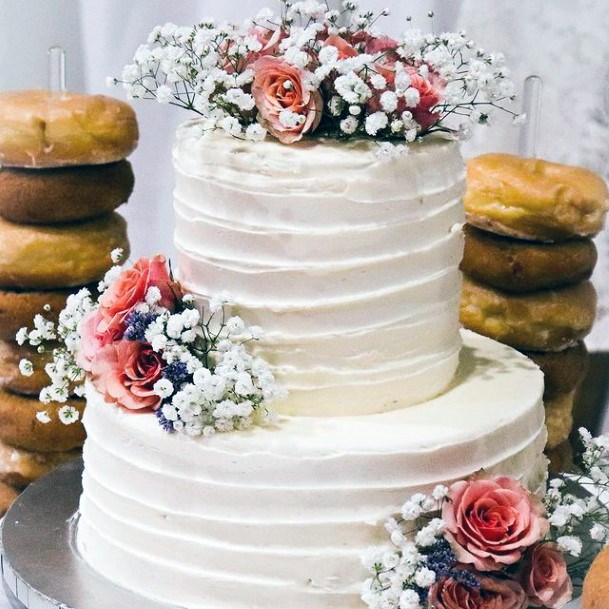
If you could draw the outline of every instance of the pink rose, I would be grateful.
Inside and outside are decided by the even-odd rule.
[[[410,71],[411,82],[410,86],[418,90],[420,96],[420,100],[417,106],[413,108],[408,108],[412,113],[415,120],[421,127],[421,132],[427,131],[439,120],[440,116],[438,112],[433,110],[437,104],[441,102],[444,96],[445,81],[434,72],[430,71],[429,76],[426,78],[417,73],[416,69],[412,68]]]
[[[76,356],[76,361],[79,366],[86,371],[90,372],[94,361],[101,348],[110,343],[121,338],[121,332],[105,331],[107,332],[100,332],[99,327],[103,319],[99,310],[89,313],[83,320],[80,328],[81,340],[81,344]]]
[[[480,584],[480,589],[472,588],[451,578],[441,579],[432,586],[429,593],[429,604],[436,609],[523,609],[526,605],[527,600],[526,595],[519,583],[508,579],[502,579],[476,574],[476,578]]]
[[[389,51],[395,51],[398,46],[398,42],[395,40],[387,36],[383,36],[377,38],[373,37],[369,39],[366,43],[365,48],[365,53],[374,55],[378,53],[386,53]]]
[[[316,90],[310,90],[305,83],[306,72],[275,57],[264,57],[253,63],[254,77],[252,91],[260,117],[260,122],[276,137],[283,143],[291,143],[301,139],[303,134],[313,131],[320,123],[323,103],[320,93]],[[300,122],[294,126],[281,124],[281,114],[285,109],[300,116]]]
[[[424,77],[419,74],[417,68],[409,65],[401,64],[405,72],[410,76],[411,82],[410,86],[418,90],[420,99],[415,107],[406,106],[403,98],[399,98],[397,111],[401,113],[407,110],[411,112],[414,119],[420,127],[420,132],[426,132],[440,119],[440,113],[434,109],[444,98],[445,81],[436,73],[430,69],[428,77]],[[390,53],[374,64],[376,71],[385,78],[388,90],[395,90],[396,64],[394,53]],[[368,105],[372,113],[381,110],[380,99],[381,92],[369,101]]]
[[[279,44],[285,36],[285,32],[280,29],[273,30],[268,28],[254,27],[248,31],[248,35],[253,36],[261,43],[262,49],[256,52],[256,57],[249,60],[251,61],[267,55],[273,55],[277,52]]]
[[[153,392],[153,385],[161,378],[162,368],[162,360],[160,355],[153,350],[149,344],[137,341],[120,340],[102,347],[92,363],[91,369],[92,381],[94,385],[104,396],[105,400],[130,410],[155,409],[160,405],[160,397]]]
[[[177,298],[178,288],[169,275],[164,256],[156,254],[152,259],[140,259],[130,268],[123,271],[116,280],[102,295],[99,300],[101,320],[97,329],[101,333],[109,332],[121,334],[124,329],[125,319],[132,310],[139,304],[144,302],[149,288],[153,286],[157,287],[162,295],[158,305],[173,310]]]
[[[459,562],[474,565],[476,569],[483,571],[496,570],[519,561],[524,551],[542,539],[549,529],[549,524],[542,503],[539,498],[530,493],[515,479],[501,476],[486,480],[482,479],[456,482],[449,488],[449,500],[443,504],[442,517],[446,524],[446,536],[452,547]]]
[[[331,46],[335,47],[338,51],[338,59],[341,60],[353,57],[359,55],[358,51],[348,42],[340,36],[336,35],[330,35],[324,42],[324,46]]]
[[[220,45],[220,52],[227,57],[223,63],[222,68],[230,74],[243,72],[253,63],[262,57],[276,54],[278,50],[279,44],[286,35],[285,31],[281,29],[271,29],[257,26],[251,28],[247,31],[247,35],[256,38],[263,47],[258,51],[249,53],[237,61],[228,57],[229,50],[236,44],[235,40],[225,41]]]
[[[539,543],[529,550],[525,556],[524,564],[519,576],[519,580],[528,596],[529,605],[535,607],[547,607],[551,609],[559,609],[567,604],[571,600],[573,591],[572,582],[568,574],[566,562],[563,554],[555,543]]]

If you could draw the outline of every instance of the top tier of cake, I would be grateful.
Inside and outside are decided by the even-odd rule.
[[[271,141],[252,143],[215,133],[202,136],[201,126],[194,121],[179,128],[174,156],[177,183],[175,193],[176,229],[175,237],[181,282],[204,300],[228,291],[238,314],[249,324],[263,326],[264,337],[254,348],[271,362],[279,383],[290,393],[275,409],[290,414],[325,416],[378,413],[423,401],[445,390],[455,372],[461,343],[458,328],[460,277],[458,267],[462,253],[461,224],[464,218],[461,198],[464,182],[464,168],[457,143],[432,138],[412,146],[408,154],[385,163],[373,154],[378,144],[367,140],[352,142],[310,140],[287,146]]]

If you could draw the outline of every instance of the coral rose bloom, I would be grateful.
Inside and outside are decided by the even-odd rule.
[[[149,344],[137,341],[121,340],[105,346],[101,349],[92,364],[91,369],[92,383],[104,396],[106,402],[115,403],[124,408],[131,410],[156,409],[160,403],[160,397],[153,392],[153,385],[161,378],[162,368],[162,360],[160,355],[152,350]]]
[[[124,329],[125,318],[137,305],[145,301],[147,292],[150,287],[155,286],[160,290],[161,298],[158,305],[172,310],[175,305],[178,288],[176,284],[170,280],[165,258],[161,255],[156,255],[151,259],[140,259],[130,268],[123,271],[116,280],[102,295],[99,300],[101,320],[98,326],[98,332],[104,333],[108,331],[115,333],[120,332]]]
[[[527,603],[526,595],[519,583],[511,580],[503,580],[492,577],[475,575],[480,584],[480,589],[471,588],[450,578],[441,580],[433,585],[430,590],[429,597],[430,605],[436,609],[523,609]]]
[[[410,86],[418,90],[421,99],[415,108],[408,108],[412,113],[415,120],[421,127],[422,133],[428,130],[440,119],[440,114],[432,110],[443,100],[445,83],[437,74],[430,72],[429,77],[426,78],[420,75],[413,70],[410,75],[411,79],[411,84]]]
[[[459,562],[473,565],[480,571],[497,570],[519,561],[524,551],[542,539],[549,529],[549,525],[542,502],[535,496],[530,493],[515,479],[507,477],[497,477],[487,480],[458,481],[449,488],[449,500],[443,504],[442,517],[446,524],[446,535]]]
[[[301,139],[304,134],[313,131],[320,123],[323,104],[320,92],[308,89],[304,81],[306,75],[304,71],[277,58],[271,57],[264,57],[254,62],[253,67],[255,76],[252,88],[252,92],[260,115],[260,121],[266,129],[283,143],[291,143]],[[299,115],[301,119],[295,126],[285,126],[280,119],[282,112],[287,110]]]
[[[336,35],[330,35],[324,42],[324,46],[331,46],[335,47],[338,51],[338,59],[342,60],[353,57],[359,55],[358,51],[348,42],[340,36]]]
[[[519,580],[529,598],[528,602],[531,607],[547,607],[551,609],[559,609],[567,604],[571,600],[573,591],[572,582],[568,574],[566,562],[563,554],[554,543],[540,543],[532,548],[526,555],[523,568],[520,573]]]
[[[82,320],[80,328],[81,341],[80,346],[76,355],[76,361],[79,366],[86,371],[90,372],[93,363],[101,348],[112,342],[121,338],[121,332],[114,332],[111,330],[104,332],[99,332],[99,327],[103,319],[99,309],[90,313]]]

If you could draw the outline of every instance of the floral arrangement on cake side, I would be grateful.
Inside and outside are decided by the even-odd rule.
[[[109,78],[109,84],[122,83],[129,98],[156,99],[159,103],[176,105],[200,115],[203,131],[219,129],[232,136],[258,142],[268,134],[288,145],[307,135],[335,138],[368,137],[385,142],[384,149],[401,152],[418,137],[439,132],[467,138],[474,123],[489,124],[496,109],[507,111],[517,120],[524,119],[506,107],[514,97],[514,87],[501,54],[482,51],[463,33],[425,34],[411,26],[400,38],[392,38],[377,30],[378,20],[390,13],[359,10],[356,0],[344,0],[341,10],[329,10],[327,2],[282,0],[281,15],[263,8],[254,19],[238,26],[207,21],[185,28],[172,24],[156,27],[118,79]]]
[[[580,429],[583,446],[577,474],[563,474],[549,481],[543,492],[531,493],[518,480],[505,476],[488,476],[481,472],[469,479],[456,481],[449,486],[437,486],[429,496],[418,492],[404,504],[400,515],[389,519],[385,525],[390,540],[386,546],[371,549],[362,560],[371,577],[363,584],[362,599],[370,609],[523,609],[529,607],[562,608],[572,599],[574,588],[580,587],[589,566],[602,547],[609,542],[609,436],[593,438],[587,430]]]
[[[66,403],[70,395],[85,395],[85,382],[90,382],[110,402],[128,411],[154,412],[160,425],[167,431],[179,431],[195,436],[245,429],[272,420],[269,404],[282,394],[266,361],[249,353],[246,345],[261,336],[261,328],[247,327],[237,315],[226,319],[225,307],[229,297],[221,296],[209,302],[209,314],[205,317],[195,305],[193,295],[185,293],[174,279],[163,256],[137,260],[130,268],[123,269],[118,265],[123,252],[116,250],[112,254],[115,265],[99,285],[96,299],[87,287],[70,296],[55,325],[41,314],[34,317],[34,329],[22,328],[17,335],[19,345],[26,342],[42,351],[52,349],[53,361],[44,367],[52,383],[39,394],[42,404],[52,402]],[[77,420],[78,412],[69,405],[58,410],[62,422],[69,424]],[[24,375],[33,374],[33,364],[27,360],[22,360],[19,367]],[[42,410],[36,415],[41,422],[50,421],[49,412]]]

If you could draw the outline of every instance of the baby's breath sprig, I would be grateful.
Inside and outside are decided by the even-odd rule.
[[[285,143],[297,142],[305,133],[338,139],[371,138],[387,144],[379,152],[379,159],[389,159],[402,154],[409,143],[424,135],[439,132],[467,140],[474,124],[491,124],[496,111],[505,111],[518,121],[524,118],[510,109],[509,103],[514,100],[514,87],[502,55],[481,50],[463,33],[426,34],[412,27],[395,39],[377,31],[379,21],[390,14],[389,10],[374,11],[360,8],[355,0],[345,0],[339,9],[330,9],[328,3],[315,0],[282,0],[279,15],[266,8],[240,26],[206,21],[187,28],[171,24],[156,27],[118,79],[110,79],[111,84],[122,84],[129,98],[156,99],[159,103],[175,105],[200,114],[202,131],[219,129],[234,137],[260,142],[269,133]],[[389,146],[400,146],[392,152]]]
[[[129,409],[150,408],[155,412],[160,425],[167,431],[182,431],[192,436],[244,429],[274,420],[268,404],[283,395],[267,362],[248,351],[247,344],[261,337],[261,329],[254,326],[249,329],[241,318],[234,315],[227,318],[228,295],[222,294],[210,300],[207,315],[197,308],[193,294],[183,294],[161,256],[139,261],[125,271],[117,264],[122,261],[123,251],[114,250],[111,257],[117,265],[108,271],[98,287],[100,298],[96,300],[86,288],[70,296],[56,323],[40,315],[35,316],[33,329],[21,328],[16,338],[21,345],[27,342],[41,351],[52,350],[52,360],[44,368],[52,383],[40,392],[41,403],[67,402],[70,395],[84,396],[87,379],[102,392],[107,400]],[[67,405],[57,411],[62,423],[71,424],[78,418],[78,411]],[[136,383],[139,389],[135,394],[129,393],[129,387],[119,388],[126,366],[130,371],[129,385]],[[19,365],[23,374],[31,375],[34,371],[32,362],[25,360]],[[38,421],[50,422],[50,415],[44,410],[37,414]],[[108,291],[120,276],[121,288]],[[136,291],[139,295],[135,302],[129,296]],[[127,364],[119,358],[132,357]],[[146,402],[138,402],[144,394]],[[127,309],[123,308],[126,301],[130,303]]]

